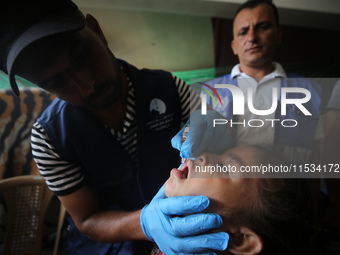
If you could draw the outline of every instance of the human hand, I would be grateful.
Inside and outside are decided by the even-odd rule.
[[[218,214],[206,213],[194,214],[183,217],[179,217],[187,214],[196,213],[201,211],[208,207],[209,203],[209,199],[204,196],[188,196],[167,198],[165,194],[163,185],[151,202],[143,208],[140,217],[141,226],[145,235],[150,241],[154,241],[165,255],[180,254],[189,254],[193,253],[208,254],[216,254],[211,250],[219,250],[224,251],[227,247],[229,238],[229,234],[223,232],[207,234],[200,234],[212,229],[219,228],[222,224],[222,219]]]
[[[204,152],[208,152],[212,153],[219,154],[231,147],[232,141],[232,136],[228,126],[224,124],[225,125],[217,125],[213,128],[213,123],[214,119],[221,119],[222,117],[217,112],[212,110],[208,111],[206,115],[201,114],[200,110],[195,110],[191,115],[187,123],[171,140],[172,146],[180,151],[180,157],[185,158],[193,158],[198,156]],[[188,136],[184,142],[182,140],[184,129],[186,125],[190,125],[189,130]]]

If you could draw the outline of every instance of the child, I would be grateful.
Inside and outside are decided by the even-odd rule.
[[[262,176],[252,176],[256,178],[245,178],[239,171],[242,166],[267,165],[279,165],[288,163],[272,151],[264,148],[253,146],[231,148],[220,155],[204,153],[194,160],[189,160],[179,169],[172,169],[170,177],[165,184],[165,192],[168,197],[194,195],[206,195],[210,200],[210,204],[206,211],[221,214],[224,223],[222,229],[231,235],[225,254],[268,254],[272,255],[285,254],[308,254],[309,238],[312,233],[310,219],[312,215],[311,210],[311,200],[307,182],[303,179],[283,179],[275,178],[269,179]],[[226,170],[228,166],[235,171],[216,172],[217,168]]]

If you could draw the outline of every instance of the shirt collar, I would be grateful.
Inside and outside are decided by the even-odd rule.
[[[287,78],[287,74],[286,73],[281,65],[282,64],[276,63],[278,62],[273,62],[273,63],[275,66],[275,70],[271,73],[265,76],[268,77],[276,78],[278,77]],[[240,68],[240,64],[238,64],[234,66],[231,72],[231,78],[235,78],[241,76],[250,78],[249,77],[246,73],[241,72]]]

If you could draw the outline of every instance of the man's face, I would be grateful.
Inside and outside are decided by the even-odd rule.
[[[276,25],[274,13],[272,7],[266,4],[261,4],[252,9],[245,9],[238,13],[234,21],[233,31],[234,39],[232,42],[232,47],[234,54],[238,55],[241,66],[260,68],[267,64],[271,64],[275,47],[281,40],[281,31]]]
[[[230,210],[250,206],[254,203],[255,197],[256,179],[241,178],[240,173],[225,173],[223,172],[210,174],[209,172],[202,173],[209,168],[206,167],[220,168],[232,166],[239,170],[241,166],[253,165],[258,164],[261,153],[258,148],[248,147],[237,147],[226,151],[219,155],[208,153],[202,153],[195,161],[188,160],[181,168],[182,172],[176,169],[172,169],[170,177],[165,184],[165,192],[168,197],[179,196],[183,196],[206,195],[211,201],[208,211],[224,214]]]
[[[60,35],[43,39],[33,44],[23,52],[18,61],[17,71],[18,75],[28,80],[61,99],[73,104],[90,108],[106,108],[114,104],[120,98],[122,85],[121,76],[121,72],[116,60],[100,36],[87,26],[82,30],[75,33]]]

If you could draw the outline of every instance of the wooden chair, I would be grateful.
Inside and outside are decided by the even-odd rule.
[[[11,255],[36,255],[41,254],[43,224],[46,210],[51,200],[53,193],[48,188],[42,176],[27,175],[25,176],[19,176],[6,179],[0,180],[0,192],[3,196],[5,200],[7,211],[7,223],[5,240],[3,245],[2,254]]]
[[[53,255],[57,255],[60,243],[60,238],[63,225],[66,213],[66,209],[65,208],[61,203],[60,206],[59,216],[57,229],[55,243],[53,253]]]

